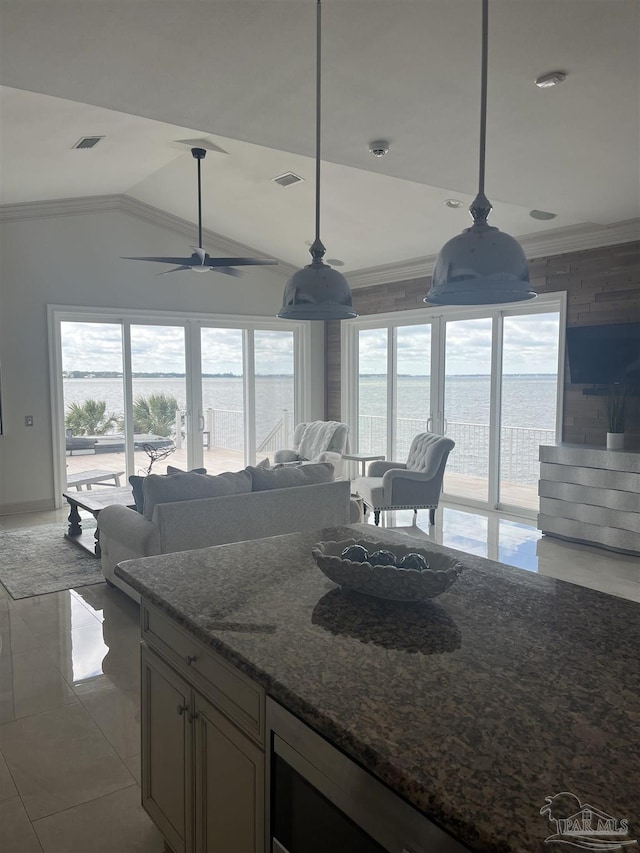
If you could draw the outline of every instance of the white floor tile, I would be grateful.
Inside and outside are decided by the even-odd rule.
[[[0,851],[8,853],[42,853],[42,849],[35,832],[19,797],[15,797],[0,803]]]
[[[78,702],[77,698],[58,670],[45,655],[42,649],[33,649],[4,658],[0,664],[0,724],[47,711]]]
[[[163,853],[163,839],[140,805],[140,790],[136,784],[128,788],[67,810],[35,822],[34,827],[45,853]]]
[[[0,726],[0,747],[29,817],[33,820],[52,814],[134,784],[133,778],[85,709],[79,704],[25,718]]]

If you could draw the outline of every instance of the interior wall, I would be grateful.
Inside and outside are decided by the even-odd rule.
[[[640,241],[539,258],[530,261],[530,274],[533,288],[539,293],[567,291],[567,326],[580,326],[635,322],[640,322]],[[568,363],[565,363],[563,426],[563,441],[605,447],[607,427],[605,396],[583,396],[584,385],[571,385]],[[430,287],[431,279],[426,277],[361,288],[353,289],[353,305],[358,314],[362,315],[425,308],[423,300]],[[326,323],[326,376],[327,418],[341,420],[341,347],[339,321]],[[640,448],[640,397],[629,397],[625,447]]]
[[[249,267],[242,278],[211,274],[178,273],[159,277],[157,265],[122,260],[122,255],[182,255],[188,250],[188,240],[172,231],[115,209],[91,213],[3,221],[0,238],[0,352],[2,407],[4,434],[0,436],[0,514],[54,507],[53,460],[47,316],[47,304],[125,309],[257,315],[273,318],[281,306],[285,278],[268,267]],[[324,416],[324,329],[312,327],[311,354],[313,398],[311,416]],[[33,416],[33,427],[25,427],[25,415]]]

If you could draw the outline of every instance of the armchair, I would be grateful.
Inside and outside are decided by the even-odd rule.
[[[375,461],[370,463],[366,477],[356,478],[354,489],[362,498],[365,505],[374,512],[374,521],[378,526],[381,511],[396,509],[414,509],[414,524],[418,508],[429,508],[430,525],[435,522],[435,510],[438,506],[446,463],[450,452],[455,445],[454,441],[445,437],[429,433],[422,433],[415,436],[411,445],[406,463],[390,461]]]
[[[300,463],[305,461],[320,462],[332,462],[336,479],[340,478],[342,471],[342,454],[348,451],[350,427],[345,423],[330,421],[314,421],[298,424],[295,429],[293,439],[293,448],[279,450],[274,453],[273,460],[274,464],[283,464]]]

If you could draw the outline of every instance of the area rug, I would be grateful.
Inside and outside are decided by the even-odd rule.
[[[64,538],[65,523],[53,523],[38,526],[0,531],[0,581],[14,600],[52,592],[104,582],[100,560],[95,558]],[[95,529],[95,522],[83,520],[83,530]]]

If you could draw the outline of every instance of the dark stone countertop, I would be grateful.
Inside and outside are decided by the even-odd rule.
[[[435,545],[427,547],[459,557],[467,568],[449,591],[429,603],[405,605],[342,592],[320,572],[309,552],[316,541],[360,537],[407,543],[405,535],[354,525],[129,561],[115,571],[146,598],[263,686],[268,693],[472,850],[522,853],[552,849],[543,843],[557,828],[540,810],[546,799],[564,791],[616,818],[629,820],[629,838],[640,838],[640,606],[636,603]]]

